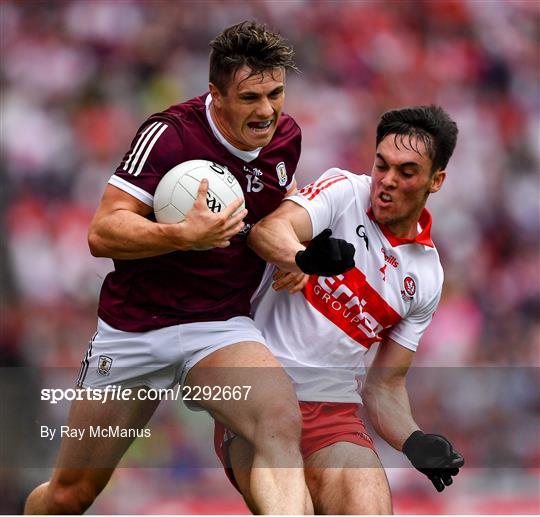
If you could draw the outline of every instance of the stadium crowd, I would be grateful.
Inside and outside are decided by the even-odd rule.
[[[450,510],[480,511],[479,507],[455,505],[478,492],[500,497],[507,490],[538,505],[539,439],[540,294],[539,247],[540,223],[540,130],[538,29],[540,12],[536,1],[420,1],[404,2],[368,1],[161,1],[68,0],[35,2],[3,1],[0,6],[1,60],[0,179],[2,183],[1,302],[0,365],[31,368],[44,384],[58,373],[45,367],[77,367],[95,324],[96,296],[112,261],[90,257],[86,241],[87,227],[107,181],[124,154],[140,122],[152,113],[206,91],[208,41],[226,25],[251,17],[266,22],[292,41],[301,73],[288,78],[286,110],[298,120],[303,132],[303,151],[296,177],[301,187],[332,165],[359,172],[370,171],[374,142],[372,136],[379,115],[387,109],[414,104],[440,103],[456,119],[461,133],[442,193],[431,198],[428,205],[434,216],[434,240],[441,255],[446,280],[442,301],[417,353],[410,389],[418,422],[451,436],[471,467],[454,486],[454,502],[431,493],[431,487],[411,469],[389,469],[398,511],[409,509],[406,494],[422,494],[429,513]],[[226,513],[226,501],[238,501],[213,459],[210,421],[202,414],[187,413],[177,404],[168,403],[152,422],[152,430],[161,437],[150,446],[138,440],[123,465],[147,468],[120,470],[106,495],[96,505],[95,512],[118,513],[202,511]],[[28,469],[13,469],[0,494],[2,513],[15,513],[29,488],[43,476]],[[398,454],[381,447],[381,458],[390,467],[405,466]],[[211,486],[216,506],[202,506],[197,494],[207,497]]]

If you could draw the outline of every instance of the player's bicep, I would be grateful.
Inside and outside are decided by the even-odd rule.
[[[300,242],[308,241],[312,239],[313,235],[313,230],[310,216],[306,209],[294,202],[285,199],[277,209],[271,214],[265,218],[268,224],[272,224],[274,222],[290,224]]]
[[[289,198],[306,209],[310,217],[312,229],[312,235],[310,238],[320,234],[324,229],[332,227],[333,223],[339,216],[350,204],[354,200],[350,182],[340,169],[329,169],[317,180],[303,188],[295,195]]]
[[[119,210],[126,210],[145,217],[153,211],[152,207],[136,198],[123,190],[109,183],[106,188],[94,217],[94,221],[99,220]]]

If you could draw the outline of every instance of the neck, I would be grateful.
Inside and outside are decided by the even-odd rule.
[[[392,234],[399,238],[414,239],[418,234],[418,219],[411,224],[407,223],[405,224],[400,222],[398,223],[392,223],[386,224],[387,228],[392,232]]]
[[[405,220],[397,221],[386,223],[386,227],[391,231],[393,235],[399,238],[409,239],[413,239],[417,237],[419,233],[418,228],[420,218],[424,207],[422,206],[417,213],[410,217]]]

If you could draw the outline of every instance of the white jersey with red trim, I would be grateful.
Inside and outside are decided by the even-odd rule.
[[[253,301],[256,325],[263,331],[269,347],[291,376],[299,399],[304,401],[361,402],[358,387],[364,368],[363,357],[372,345],[387,336],[406,348],[415,351],[422,335],[429,324],[440,298],[443,280],[443,273],[438,254],[430,238],[431,215],[424,209],[419,222],[419,235],[413,239],[396,238],[389,230],[372,219],[370,208],[370,177],[333,168],[324,173],[320,178],[283,202],[294,202],[305,208],[310,215],[314,237],[327,228],[332,228],[333,237],[345,239],[355,245],[355,267],[346,273],[332,277],[311,276],[303,291],[292,296],[285,292],[276,292],[269,287],[273,268],[267,268],[265,279]]]

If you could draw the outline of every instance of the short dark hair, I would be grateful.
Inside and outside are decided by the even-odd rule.
[[[245,65],[252,69],[252,75],[276,68],[283,68],[287,70],[297,70],[293,60],[294,53],[292,47],[288,45],[280,34],[268,30],[266,26],[253,21],[244,21],[240,23],[227,28],[210,43],[211,49],[210,56],[209,79],[223,94],[226,90],[230,81],[236,71]]]
[[[457,124],[450,117],[440,106],[431,105],[429,106],[417,106],[388,111],[382,115],[377,127],[376,140],[376,146],[388,135],[393,134],[401,137],[401,143],[407,147],[402,137],[408,137],[410,146],[412,136],[424,143],[429,156],[432,161],[432,172],[445,169],[455,148],[458,132]]]

